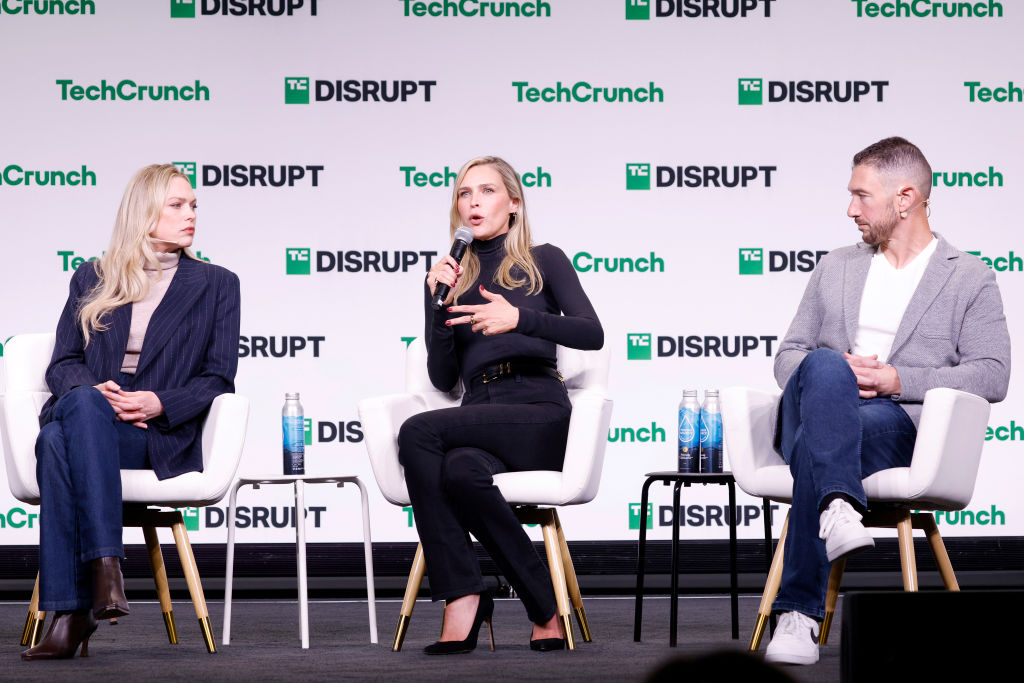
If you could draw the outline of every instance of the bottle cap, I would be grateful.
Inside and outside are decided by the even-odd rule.
[[[298,400],[300,396],[298,392],[294,392],[296,393],[286,393],[285,397],[287,401],[288,400]]]

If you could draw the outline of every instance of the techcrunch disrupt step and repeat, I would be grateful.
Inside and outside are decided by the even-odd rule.
[[[99,84],[79,84],[70,79],[58,79],[54,82],[60,87],[60,100],[65,101],[145,101],[210,101],[210,89],[197,79],[192,84],[180,85],[154,85],[140,84],[131,79],[123,79],[115,83],[102,79]]]
[[[9,164],[0,169],[0,186],[14,187],[93,186],[97,185],[97,175],[84,164],[74,170],[43,170],[27,169],[18,164]]]
[[[188,178],[193,188],[217,186],[230,187],[290,187],[307,184],[312,187],[318,187],[326,165],[291,165],[229,164],[206,164],[200,165],[192,161],[187,162],[175,161],[174,165]]]

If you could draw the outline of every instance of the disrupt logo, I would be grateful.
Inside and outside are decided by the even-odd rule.
[[[941,524],[966,526],[981,525],[1006,525],[1005,512],[998,509],[993,504],[989,510],[974,511],[970,510],[948,511],[938,511],[934,512],[936,523]]]
[[[443,171],[433,171],[435,172],[420,171],[414,166],[401,166],[398,170],[404,174],[404,183],[405,187],[415,186],[420,187],[450,187],[457,179],[458,172],[445,165]],[[520,180],[525,187],[550,187],[552,182],[551,175],[538,166],[536,172],[526,172],[520,175]]]
[[[437,85],[437,80],[317,80],[313,83],[315,101],[378,102],[405,102],[411,99],[421,99],[425,102],[431,102],[431,88]],[[285,104],[309,104],[311,85],[309,77],[285,77]]]
[[[761,524],[762,508],[756,505],[731,506],[727,505],[679,505],[678,526],[702,527],[707,526],[727,526],[731,516],[737,526],[750,526],[755,523]],[[673,526],[673,505],[661,505],[658,510],[658,526],[669,527]],[[630,503],[629,508],[629,521],[631,529],[639,529],[641,507],[640,503]],[[653,504],[648,503],[647,529],[653,529]],[[779,508],[779,504],[772,504],[769,509],[773,520],[776,512]]]
[[[62,258],[62,271],[65,272],[77,270],[81,265],[87,261],[94,261],[100,258],[94,256],[86,257],[76,256],[73,250],[58,251],[57,256]],[[203,256],[201,251],[197,251],[195,255],[199,259],[206,262],[210,262],[212,260]]]
[[[120,101],[179,101],[210,101],[210,90],[197,79],[194,84],[181,86],[173,85],[140,85],[130,79],[121,80],[115,85],[108,83],[106,79],[101,80],[100,85],[75,85],[71,79],[60,79],[55,82],[61,87],[61,101],[70,99],[80,101],[84,99],[92,101],[103,100]]]
[[[760,12],[761,16],[771,18],[771,4],[777,0],[626,0],[626,20],[649,20],[651,16],[651,5],[655,7],[655,16],[659,18],[670,16],[692,18],[742,18]]]
[[[608,441],[613,443],[617,442],[630,443],[639,442],[643,443],[666,442],[666,429],[659,427],[653,420],[648,428],[647,426],[637,428],[627,427],[617,427],[613,429],[609,429],[608,437]]]
[[[20,14],[51,15],[61,15],[66,14],[70,15],[95,14],[95,3],[91,0],[0,0],[0,15],[7,14],[15,15]]]
[[[1011,250],[1008,256],[1004,256],[992,257],[984,255],[979,251],[968,251],[968,253],[978,257],[991,268],[999,272],[1017,272],[1024,271],[1024,261]]]
[[[664,101],[664,92],[651,81],[647,86],[629,87],[616,87],[594,86],[585,81],[579,81],[567,87],[559,80],[554,86],[540,87],[532,87],[528,81],[516,81],[511,84],[517,91],[517,101],[554,103],[571,102],[613,103],[638,102],[656,102],[660,103]]]
[[[889,81],[818,81],[767,81],[768,103],[791,102],[803,103],[816,102],[856,103],[866,96],[873,94],[876,102],[884,102],[884,88],[889,85]],[[760,78],[738,78],[738,105],[764,105],[764,81]]]
[[[296,515],[294,506],[289,507],[283,506],[266,507],[258,506],[250,507],[236,506],[235,528],[239,529],[248,528],[280,528],[295,527]],[[209,506],[204,508],[205,514],[205,525],[207,529],[223,527],[227,525],[227,514],[226,509],[218,506]],[[304,515],[307,520],[312,515],[315,528],[321,528],[322,514],[327,510],[326,506],[307,506]]]
[[[787,251],[773,251],[768,251],[768,266],[769,272],[811,272],[820,260],[828,251],[793,250]],[[764,250],[760,248],[739,248],[739,275],[760,275],[764,273]]]
[[[201,185],[205,187],[213,186],[236,187],[293,187],[309,175],[310,186],[319,186],[320,174],[324,169],[324,165],[263,165],[223,164],[223,165],[202,165]],[[189,179],[194,189],[199,186],[196,162],[173,162]]]
[[[772,356],[772,345],[779,337],[772,335],[736,335],[720,336],[681,335],[677,336],[657,336],[657,357],[725,357],[729,358],[754,356],[758,350],[763,347],[765,357]],[[627,334],[627,360],[646,360],[651,358],[652,334]]]
[[[400,0],[403,4],[403,16],[460,17],[551,17],[551,5],[543,0],[510,2],[504,1],[472,0],[448,0],[428,2],[416,0]]]
[[[964,86],[969,88],[969,101],[973,103],[974,101],[987,102],[993,101],[1000,102],[1020,102],[1024,101],[1024,92],[1021,88],[1014,85],[1013,81],[1010,81],[1006,87],[982,87],[980,82],[976,81],[964,82]]]
[[[1024,426],[1019,425],[1012,419],[1009,426],[987,427],[986,432],[985,440],[989,441],[994,438],[1000,441],[1024,441]]]
[[[911,17],[924,18],[928,17],[941,18],[1002,17],[1004,11],[1000,2],[965,2],[922,0],[898,0],[894,2],[874,2],[867,0],[850,0],[857,5],[857,18],[869,17],[904,18]]]
[[[572,260],[574,268],[580,272],[605,272],[609,273],[620,272],[664,272],[665,268],[664,260],[656,255],[652,250],[648,256],[638,257],[594,257],[589,252],[583,251],[575,254]]]
[[[658,166],[654,167],[655,186],[659,188],[667,187],[692,188],[745,188],[751,185],[761,185],[766,188],[771,187],[773,172],[777,171],[777,166],[754,166],[750,165],[720,166],[705,166],[689,165],[687,166]],[[651,163],[626,163],[626,190],[651,190]]]
[[[357,443],[362,442],[364,437],[359,420],[333,422],[329,421],[318,421],[316,427],[316,437],[318,443],[329,443],[338,442]],[[313,437],[312,420],[306,418],[306,445],[312,445]]]
[[[316,272],[384,272],[388,273],[407,272],[422,261],[424,272],[429,270],[438,252],[434,251],[341,251],[322,251],[316,251]],[[310,248],[286,248],[286,275],[307,275],[311,274],[312,253]]]
[[[79,186],[88,185],[95,186],[97,179],[95,172],[90,170],[83,164],[80,169],[67,171],[55,170],[40,171],[36,170],[27,170],[16,164],[8,164],[0,173],[0,186]]]
[[[24,509],[19,507],[15,507],[10,509],[4,513],[0,513],[0,529],[5,528],[19,529],[20,528],[35,528],[35,523],[39,515],[35,512],[29,512]]]
[[[311,345],[312,356],[317,359],[320,355],[320,344],[326,340],[326,336],[247,336],[241,335],[239,339],[239,358],[254,357],[271,357],[278,358],[289,357],[294,358]]]
[[[198,531],[200,527],[200,516],[198,507],[188,507],[177,509],[181,512],[184,524],[187,531]]]
[[[204,16],[216,14],[238,16],[280,16],[284,15],[291,16],[304,7],[309,7],[311,16],[317,16],[317,0],[200,0],[170,0],[170,18],[195,18],[197,5]]]
[[[966,172],[933,172],[933,186],[958,187],[1000,187],[1004,185],[1003,175],[990,166],[987,172],[983,171],[974,173]]]

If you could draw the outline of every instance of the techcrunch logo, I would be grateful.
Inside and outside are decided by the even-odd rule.
[[[777,0],[626,0],[626,20],[649,20],[651,16],[651,7],[654,6],[655,12],[654,16],[658,18],[668,17],[705,18],[744,18],[750,15],[758,14],[767,18],[771,18],[771,4]]]
[[[903,18],[915,17],[950,18],[1003,17],[1003,5],[998,2],[936,2],[929,0],[899,0],[895,2],[872,2],[868,0],[850,0],[857,5],[857,18],[870,17]]]
[[[777,171],[777,166],[754,166],[750,165],[736,166],[690,166],[655,166],[654,171],[654,186],[658,188],[670,187],[703,188],[745,188],[751,185],[760,185],[766,188],[771,187],[773,172]],[[626,163],[626,190],[651,190],[652,170],[650,163]]]
[[[1003,175],[990,166],[987,172],[983,171],[974,173],[966,172],[933,172],[933,186],[958,187],[1000,187],[1004,185]]]
[[[1014,85],[1013,81],[1009,82],[1007,87],[982,87],[980,82],[976,81],[969,81],[962,84],[970,90],[969,99],[972,103],[976,101],[987,102],[993,101],[1000,102],[1020,102],[1024,101],[1024,92],[1021,88]]]
[[[608,273],[625,272],[664,272],[665,268],[664,260],[656,255],[652,250],[648,256],[638,257],[594,257],[589,252],[583,251],[575,254],[572,260],[573,267],[579,272],[604,272]]]
[[[0,529],[7,528],[17,529],[24,528],[32,529],[36,527],[36,522],[39,516],[37,512],[29,512],[24,509],[19,507],[9,509],[6,513],[0,512]]]
[[[976,256],[986,263],[990,268],[999,272],[1017,272],[1024,271],[1024,260],[1013,251],[1011,250],[1008,256],[1002,256],[992,257],[984,255],[979,251],[968,251],[967,253]]]
[[[429,2],[414,0],[399,0],[403,6],[403,15],[407,17],[411,16],[422,17],[426,16],[441,17],[551,17],[551,5],[543,0],[514,2],[470,0],[448,0]]]
[[[731,358],[757,355],[757,351],[763,347],[766,358],[772,356],[772,345],[779,337],[772,335],[743,335],[721,336],[682,335],[678,336],[657,336],[657,357],[724,357]],[[651,360],[653,347],[651,333],[627,333],[627,360]]]
[[[0,15],[6,14],[13,15],[21,14],[50,15],[61,15],[65,14],[72,15],[95,15],[95,2],[87,0],[0,0]]]
[[[627,427],[616,427],[614,430],[609,428],[608,441],[613,443],[617,442],[630,443],[638,442],[645,443],[666,442],[666,432],[664,428],[658,426],[653,420],[649,427],[645,426],[637,428]]]
[[[457,180],[458,172],[445,165],[443,171],[420,171],[414,166],[400,166],[399,170],[404,176],[404,187],[412,186],[421,187],[449,187]],[[520,174],[520,180],[525,187],[550,187],[552,182],[551,175],[538,166],[535,172],[531,171]]]
[[[198,4],[201,15],[206,16],[219,14],[226,16],[272,16],[276,17],[284,15],[291,16],[304,7],[309,6],[311,16],[317,16],[317,0],[258,0],[200,0],[170,0],[170,18],[195,18]]]
[[[68,250],[64,251],[57,251],[56,255],[62,259],[62,272],[76,271],[82,264],[88,261],[94,261],[100,258],[95,256],[85,257],[77,256],[73,250]],[[210,263],[211,259],[203,256],[201,251],[197,251],[195,255],[199,259]]]
[[[664,92],[651,81],[647,86],[629,87],[614,87],[594,86],[585,81],[579,81],[567,87],[559,80],[554,86],[542,87],[532,87],[528,81],[518,81],[511,83],[517,92],[517,102],[534,102],[557,103],[569,102],[594,103],[656,102],[660,103],[664,101]]]
[[[768,272],[811,272],[820,260],[829,251],[792,250],[788,251],[777,251],[773,250],[768,252]],[[765,262],[763,248],[739,248],[739,275],[763,275]]]
[[[680,505],[677,525],[695,527],[716,526],[720,527],[728,525],[731,516],[737,526],[750,526],[756,523],[761,525],[762,507],[755,505],[730,506],[726,505]],[[628,507],[628,521],[630,530],[639,530],[642,510],[640,503],[630,503]],[[673,527],[673,505],[661,505],[658,510],[658,527]],[[653,503],[647,503],[647,530],[654,529],[654,516]],[[769,508],[773,522],[780,505],[772,503]]]
[[[938,511],[934,512],[936,523],[953,526],[996,525],[1006,525],[1006,514],[992,505],[989,510],[974,511],[970,510],[948,511]]]
[[[1024,426],[1017,424],[1013,419],[1008,426],[998,426],[994,428],[990,426],[986,428],[986,432],[985,441],[991,441],[993,438],[1000,441],[1024,441]]]
[[[191,101],[200,100],[209,101],[210,95],[209,87],[204,86],[197,78],[192,85],[177,86],[173,85],[140,85],[130,79],[121,80],[114,86],[103,79],[99,85],[75,85],[71,79],[60,79],[55,81],[61,88],[61,100],[65,101],[70,99],[77,101],[85,100],[140,101]]]
[[[424,272],[429,271],[433,261],[439,253],[435,251],[360,251],[356,250],[346,251],[331,251],[321,250],[316,252],[316,272],[379,272],[394,273],[400,271],[404,273],[409,272],[422,261]],[[286,248],[286,275],[311,275],[312,253],[311,248]]]
[[[814,102],[858,103],[863,98],[874,93],[875,102],[884,102],[884,88],[889,85],[889,81],[818,81],[767,81],[768,103],[791,102],[805,103]],[[760,78],[738,78],[738,105],[764,105],[765,82]]]
[[[230,187],[280,187],[285,186],[292,187],[308,176],[311,187],[318,187],[320,179],[319,175],[324,169],[324,165],[260,165],[224,164],[222,165],[203,165],[201,177],[202,181],[201,185],[205,187],[217,186]],[[193,188],[198,187],[199,176],[196,162],[185,162],[177,161],[173,164],[188,178]]]
[[[27,170],[16,164],[9,164],[0,171],[0,186],[71,186],[96,185],[96,174],[83,164],[79,170],[64,171],[56,170],[43,171]]]
[[[293,358],[297,356],[311,344],[313,357],[317,359],[320,355],[320,344],[326,340],[326,336],[239,336],[239,358],[254,357],[270,357],[279,358],[288,357]]]
[[[3,356],[4,350],[4,345],[7,344],[12,337],[8,337],[2,342],[4,343],[0,343],[0,358],[4,357]]]
[[[422,101],[431,102],[431,88],[437,85],[437,80],[315,80],[314,101],[321,102],[334,100],[340,102],[385,102],[408,101],[422,91]],[[310,77],[286,77],[284,81],[285,85],[285,104],[310,104]]]

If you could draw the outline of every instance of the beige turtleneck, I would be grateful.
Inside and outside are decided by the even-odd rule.
[[[177,270],[179,259],[179,252],[155,254],[161,268],[157,269],[147,263],[143,268],[150,280],[150,288],[144,299],[133,303],[130,330],[125,355],[121,369],[123,373],[134,375],[136,370],[147,328],[153,313],[162,300]]]

